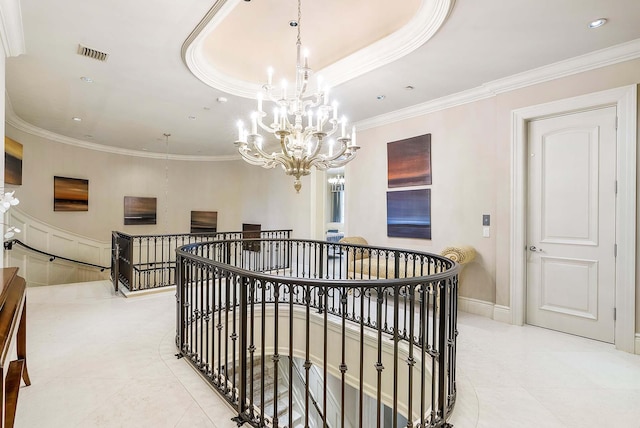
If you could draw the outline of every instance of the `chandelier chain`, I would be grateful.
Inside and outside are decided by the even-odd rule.
[[[297,30],[297,45],[301,45],[301,0],[298,0],[298,18],[297,23],[298,21]]]

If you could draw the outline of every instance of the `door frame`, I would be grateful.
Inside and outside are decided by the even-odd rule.
[[[617,246],[615,300],[617,315],[615,325],[615,345],[617,349],[633,353],[635,345],[635,319],[636,192],[637,84],[523,108],[512,111],[511,132],[511,219],[510,260],[510,300],[512,323],[516,325],[524,325],[526,318],[526,250],[528,151],[528,123],[533,120],[610,106],[616,106],[618,121],[617,134],[616,173],[618,188],[616,207],[616,240]]]

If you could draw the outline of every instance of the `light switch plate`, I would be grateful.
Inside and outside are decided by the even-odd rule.
[[[490,226],[490,215],[486,214],[482,216],[482,225],[485,226]]]
[[[487,238],[490,237],[490,228],[488,227],[483,227],[483,237]]]

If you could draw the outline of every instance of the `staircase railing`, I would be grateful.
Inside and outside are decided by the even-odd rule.
[[[111,265],[112,273],[117,272],[117,275],[111,275],[117,292],[119,282],[130,291],[137,291],[175,285],[175,273],[176,249],[184,245],[210,241],[216,241],[234,239],[242,239],[245,232],[224,232],[200,234],[170,234],[148,235],[130,235],[122,232],[112,231],[112,258]],[[289,238],[292,230],[265,230],[258,233],[261,238]]]
[[[324,391],[319,399],[322,408],[327,409],[327,380],[330,373],[341,385],[339,426],[344,428],[347,414],[361,426],[382,426],[381,413],[384,405],[392,409],[394,415],[403,415],[413,427],[445,427],[454,407],[456,395],[455,380],[458,264],[440,256],[414,251],[291,239],[255,239],[249,247],[244,240],[230,240],[191,244],[177,249],[177,345],[180,355],[185,357],[237,411],[236,422],[259,427],[293,427],[293,409],[288,409],[289,420],[279,420],[278,400],[266,411],[265,396],[278,397],[278,382],[265,386],[265,366],[278,379],[279,361],[283,356],[304,358],[305,376],[314,365],[323,373]],[[357,392],[357,406],[346,407],[346,385],[354,387]],[[365,396],[374,398],[377,410],[374,415],[364,414]],[[308,415],[312,405],[305,400],[304,408],[295,410]],[[364,257],[377,268],[362,269]],[[258,360],[261,366],[255,374],[253,362]],[[261,393],[254,399],[255,381]],[[296,406],[290,395],[287,405]],[[393,428],[400,422],[395,417]],[[323,427],[328,425],[324,414]]]
[[[31,246],[24,243],[17,239],[13,239],[4,241],[4,250],[12,250],[14,245],[20,246],[32,252],[48,257],[51,263],[57,259],[97,269],[102,272],[110,267],[106,266],[103,266],[83,261],[73,259],[51,253],[41,250],[35,248]]]

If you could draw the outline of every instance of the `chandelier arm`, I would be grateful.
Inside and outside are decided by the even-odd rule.
[[[312,160],[317,157],[323,146],[322,144],[323,140],[322,136],[317,136],[316,139],[316,145],[314,150],[313,153],[306,157],[304,158]]]
[[[254,151],[257,153],[253,156],[263,158],[267,160],[274,160],[277,155],[276,153],[272,153],[270,154],[261,149],[256,143],[255,145],[255,141],[252,141],[252,148],[248,148],[248,151]]]
[[[273,168],[273,166],[265,166],[270,163],[270,160],[268,159],[261,158],[253,154],[251,154],[248,148],[245,149],[240,149],[239,152],[242,158],[247,162],[253,165],[261,166],[267,168]]]
[[[317,169],[326,170],[326,169],[340,167],[345,165],[349,162],[356,156],[356,152],[352,152],[347,154],[345,158],[339,160],[335,160],[330,162],[324,161],[313,162],[312,165],[316,167]]]
[[[258,126],[265,131],[270,133],[272,134],[277,130],[270,125],[265,125],[262,118],[266,117],[266,114],[258,114]]]
[[[349,151],[349,145],[348,145],[350,140],[342,140],[340,139],[338,140],[341,144],[340,148],[336,151],[336,153],[330,156],[325,156],[323,160],[327,162],[332,162],[340,158],[344,155]]]
[[[285,137],[286,136],[282,135],[280,137],[280,143],[282,151],[282,156],[291,157],[292,155],[292,154],[288,149],[285,143]]]

